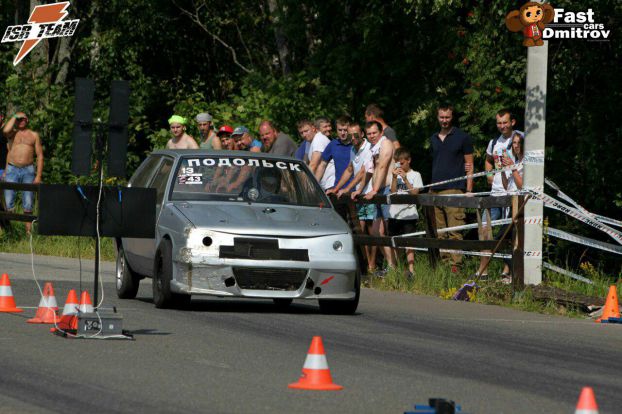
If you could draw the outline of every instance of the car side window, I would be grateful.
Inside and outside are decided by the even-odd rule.
[[[163,199],[171,170],[172,170],[173,160],[165,158],[159,168],[150,186],[148,187],[156,189],[156,206],[159,207],[162,205]]]
[[[161,159],[161,156],[151,156],[134,175],[131,179],[130,183],[132,187],[146,187],[153,173],[154,168],[157,166]]]

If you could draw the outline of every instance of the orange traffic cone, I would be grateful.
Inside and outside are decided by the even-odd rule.
[[[16,313],[23,312],[23,309],[17,307],[14,299],[8,274],[4,273],[0,281],[0,312],[5,312]]]
[[[313,390],[340,390],[344,388],[333,383],[327,362],[323,345],[322,340],[320,336],[314,336],[305,361],[299,381],[288,385],[289,388]]]
[[[602,317],[597,319],[596,322],[606,321],[610,318],[620,318],[620,313],[618,303],[616,287],[615,285],[611,285],[609,289],[609,293],[608,293],[605,305],[603,312]]]
[[[60,319],[56,324],[58,328],[62,330],[77,329],[77,316],[79,304],[78,303],[76,291],[73,289],[69,291],[63,310],[63,313]],[[54,327],[50,329],[51,332],[55,332],[56,328]]]
[[[83,291],[81,295],[81,297],[79,307],[79,312],[82,313],[90,313],[94,312],[94,308],[92,302],[88,293],[88,291]]]
[[[57,315],[58,307],[53,288],[51,282],[47,282],[44,287],[43,296],[40,301],[35,317],[26,322],[31,323],[54,324],[58,320]]]
[[[596,403],[594,393],[592,387],[583,387],[576,407],[575,414],[597,414],[599,413],[597,404]]]

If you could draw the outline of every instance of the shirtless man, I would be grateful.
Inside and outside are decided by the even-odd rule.
[[[193,137],[187,134],[185,125],[186,123],[186,119],[178,115],[173,115],[168,121],[170,128],[171,132],[173,136],[167,143],[166,149],[198,149],[199,147]]]
[[[7,182],[40,184],[44,162],[43,151],[39,134],[27,128],[28,123],[28,119],[25,113],[21,112],[17,112],[5,125],[2,132],[8,141],[8,153],[3,178]],[[22,203],[24,214],[31,214],[33,210],[33,192],[22,192]],[[10,211],[14,210],[15,197],[16,193],[14,190],[5,190],[5,200],[7,209]],[[31,230],[31,223],[27,222],[25,227],[28,234]],[[36,174],[35,173],[34,161],[35,153],[37,161]]]

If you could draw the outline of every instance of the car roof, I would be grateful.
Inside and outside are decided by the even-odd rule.
[[[185,156],[230,156],[228,157],[242,156],[254,158],[259,158],[279,160],[301,161],[294,157],[278,155],[266,153],[259,153],[248,151],[241,151],[221,150],[211,151],[203,149],[162,149],[153,151],[151,155],[166,155],[178,158]]]

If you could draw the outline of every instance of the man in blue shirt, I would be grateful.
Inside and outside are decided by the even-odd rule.
[[[464,176],[466,171],[471,175],[473,171],[473,147],[471,137],[463,131],[453,125],[453,116],[454,110],[451,105],[443,105],[438,108],[437,117],[440,127],[440,132],[433,134],[430,139],[433,160],[432,167],[432,183],[435,183]],[[451,207],[434,207],[437,228],[453,227],[465,224],[465,214],[463,208]],[[461,194],[465,192],[472,192],[473,186],[473,178],[441,184],[431,188],[430,194]],[[450,259],[452,264],[452,272],[457,272],[463,256],[456,254],[443,254],[445,260]],[[462,234],[458,232],[439,233],[439,238],[448,238],[462,241]]]
[[[326,190],[333,188],[340,180],[344,172],[347,168],[350,162],[352,145],[348,136],[348,126],[352,123],[352,119],[347,116],[341,116],[336,122],[338,139],[332,140],[327,146],[322,153],[320,163],[315,173],[316,178],[320,181],[324,174],[329,163],[333,162],[335,171],[334,183]],[[353,177],[351,177],[343,186],[347,186]]]
[[[262,143],[258,140],[253,138],[250,134],[249,129],[244,126],[237,126],[234,130],[231,137],[235,142],[239,150],[245,151],[256,152],[261,152],[262,147]]]

